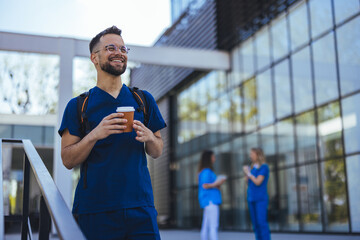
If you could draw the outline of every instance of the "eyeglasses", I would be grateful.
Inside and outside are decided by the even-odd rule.
[[[117,47],[117,46],[113,44],[108,44],[110,45],[106,45],[105,48],[108,52],[112,54],[113,53],[119,50],[121,53],[126,54],[129,52],[130,48],[129,48],[125,46]],[[93,52],[96,53],[102,50],[97,50],[99,51]]]

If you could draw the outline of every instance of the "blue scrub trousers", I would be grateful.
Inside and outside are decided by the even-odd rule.
[[[248,205],[251,219],[252,223],[253,229],[255,233],[256,240],[270,240],[270,233],[269,226],[267,220],[267,214],[268,200],[263,200],[259,201],[248,201]]]
[[[146,207],[131,208],[116,210],[116,211],[96,213],[86,214],[78,214],[78,223],[82,231],[88,240],[156,240],[160,240],[160,235],[156,219],[157,215],[157,210],[153,207],[144,206]]]

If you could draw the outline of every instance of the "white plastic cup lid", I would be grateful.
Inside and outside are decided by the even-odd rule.
[[[126,106],[128,107],[118,107],[116,110],[116,112],[130,112],[135,111],[134,107],[130,106]]]

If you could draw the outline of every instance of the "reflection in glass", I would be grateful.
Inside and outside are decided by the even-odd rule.
[[[272,40],[273,60],[276,61],[288,54],[289,50],[288,41],[288,33],[286,19],[285,15],[282,15],[272,22],[271,32],[272,38]]]
[[[360,17],[357,17],[344,25],[337,29],[337,37],[338,57],[340,77],[340,82],[341,94],[344,95],[356,91],[360,89],[360,83],[359,79],[360,73],[360,46],[359,42],[360,36],[360,31],[356,31],[355,29],[360,29]]]
[[[282,118],[291,114],[292,110],[291,87],[290,80],[289,67],[289,63],[287,59],[285,59],[285,60],[278,64],[274,67],[274,77],[276,98],[276,115],[277,119],[278,119]]]
[[[292,56],[292,67],[293,81],[293,85],[295,108],[295,114],[311,108],[314,106],[313,93],[312,79],[311,74],[311,65],[309,47],[307,47],[293,55]]]
[[[191,207],[191,200],[192,198],[191,189],[184,189],[186,190],[181,190],[177,192],[176,197],[177,202],[182,204],[176,204],[176,206],[177,226],[182,227],[192,227],[192,219],[193,215]]]
[[[344,159],[335,159],[335,160],[331,160],[321,163],[322,173],[323,195],[323,200],[325,208],[325,231],[344,232],[349,231],[348,213],[347,198],[347,193],[345,181]]]
[[[243,100],[241,96],[241,88],[236,88],[230,92],[231,109],[232,117],[232,127],[233,133],[241,133],[243,129],[242,128],[243,124],[242,115],[243,110],[242,107],[242,100]]]
[[[332,13],[331,0],[324,0],[320,1],[316,0],[311,0],[309,3],[310,8],[311,22],[311,26],[312,38],[316,37],[327,30],[328,30],[333,27],[332,20]]]
[[[270,160],[270,156],[274,156],[276,153],[275,134],[275,130],[274,126],[268,126],[270,127],[263,128],[260,130],[261,142],[261,147],[263,150],[267,160],[266,160],[269,165],[271,165]]]
[[[257,118],[258,110],[256,104],[256,85],[255,78],[252,78],[244,83],[243,86],[243,91],[244,101],[243,99],[244,105],[244,117],[245,131],[247,132],[253,130],[257,127],[258,120]]]
[[[331,157],[342,156],[343,152],[342,135],[341,131],[342,129],[342,125],[340,115],[339,102],[334,102],[318,109],[318,124],[319,140],[320,156],[322,159]]]
[[[249,230],[251,229],[250,224],[251,223],[250,216],[248,211],[247,198],[246,194],[247,192],[247,184],[244,177],[233,181],[233,190],[235,198],[234,199],[234,203],[235,207],[234,211],[235,219],[234,226],[235,226],[237,230]]]
[[[273,98],[271,88],[272,90],[271,77],[271,70],[266,70],[266,71],[258,75],[257,76],[257,84],[256,82],[257,90],[257,94],[256,94],[258,101],[259,125],[262,126],[273,122],[274,120],[273,105]]]
[[[219,132],[220,127],[220,123],[219,108],[218,101],[213,101],[209,103],[207,109],[208,109],[206,118],[207,124],[207,128],[209,135],[209,139],[208,139],[210,144],[214,144],[217,142],[218,136],[217,136]]]
[[[290,118],[279,122],[277,125],[277,130],[278,152],[278,160],[279,166],[291,165],[295,164],[295,160],[294,153],[295,149],[294,136],[294,125],[293,120],[294,119]]]
[[[278,193],[276,185],[278,185],[278,183],[276,180],[277,173],[275,172],[270,172],[268,183],[267,188],[268,186],[269,203],[268,210],[268,214],[269,226],[271,231],[278,231],[280,228],[279,224],[280,222],[280,214],[281,216],[280,208],[279,193]]]
[[[242,169],[244,165],[248,165],[249,163],[248,158],[248,154],[245,149],[244,146],[244,137],[238,137],[233,140],[232,143],[233,144],[232,149],[233,149],[232,153],[231,172],[231,176],[243,176],[244,174]]]
[[[336,23],[338,23],[355,14],[359,12],[360,8],[360,2],[357,0],[345,0],[347,1],[339,0],[334,0],[334,4],[335,16]]]
[[[253,39],[251,37],[242,44],[242,51],[243,69],[243,75],[244,79],[247,79],[253,75],[255,71],[254,62],[254,56],[255,56],[254,52]]]
[[[305,0],[298,5],[294,9],[290,10],[289,19],[290,25],[291,45],[291,49],[294,50],[302,45],[307,43],[309,40],[308,19],[307,10],[307,6]]]
[[[338,97],[338,87],[336,69],[336,65],[334,43],[334,35],[335,34],[331,33],[316,41],[313,45],[314,74],[315,78],[316,94],[316,101],[318,105],[319,105],[328,101],[334,99]]]
[[[245,136],[246,144],[246,161],[248,161],[249,162],[244,164],[248,165],[251,165],[251,161],[249,156],[250,154],[251,148],[255,148],[259,146],[259,137],[257,132],[254,132]]]
[[[296,117],[296,126],[297,148],[297,152],[298,162],[301,163],[309,161],[313,161],[317,159],[316,140],[316,131],[315,116],[314,111],[310,111],[300,115]]]
[[[268,27],[265,25],[262,30],[261,30],[257,33],[255,37],[255,41],[257,65],[257,69],[258,71],[263,68],[269,65],[270,63],[270,49],[269,34]]]
[[[343,125],[344,127],[344,141],[346,153],[351,153],[360,151],[360,110],[357,103],[360,103],[360,94],[357,94],[350,97],[346,98],[342,100]]]
[[[299,168],[299,184],[300,184],[299,188],[300,192],[299,191],[301,210],[301,220],[303,224],[303,229],[306,231],[322,231],[321,214],[321,204],[320,187],[318,171],[318,164],[312,164],[310,165],[306,165]]]
[[[218,103],[219,108],[218,111],[219,121],[219,125],[218,129],[220,136],[220,141],[225,141],[231,137],[232,130],[231,127],[231,103],[228,94],[224,94],[219,98]]]
[[[5,114],[22,114],[39,115],[56,114],[57,110],[59,75],[59,56],[51,55],[29,53],[11,52],[0,51],[0,113]]]
[[[14,125],[14,136],[12,136],[16,139],[30,139],[35,146],[44,144],[43,139],[43,128],[42,126],[38,126],[20,125]]]
[[[299,222],[297,217],[298,209],[297,199],[296,176],[295,168],[286,169],[278,171],[279,179],[279,189],[280,211],[280,226],[281,230],[299,230]]]
[[[95,86],[96,85],[97,77],[97,73],[95,68],[94,65],[89,58],[81,57],[77,57],[73,59],[73,65],[74,69],[73,74],[73,97],[77,96]]]
[[[241,73],[242,69],[241,54],[241,49],[242,48],[238,47],[231,51],[231,68],[232,66],[231,75],[231,84],[234,88],[235,87],[241,83],[242,79]]]
[[[176,186],[182,188],[186,187],[190,187],[193,180],[192,180],[194,173],[193,175],[193,170],[191,167],[192,162],[190,158],[185,158],[178,161],[178,170],[176,173]],[[197,168],[193,169],[196,171]]]
[[[349,195],[349,199],[352,231],[355,232],[360,232],[360,206],[359,202],[360,196],[359,186],[360,178],[360,156],[358,155],[354,155],[356,156],[347,157],[346,161],[347,175],[347,180]]]

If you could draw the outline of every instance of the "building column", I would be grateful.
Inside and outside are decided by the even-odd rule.
[[[60,58],[60,63],[59,68],[60,72],[59,77],[59,86],[58,91],[59,97],[58,104],[57,119],[57,123],[55,129],[54,154],[54,168],[53,172],[54,180],[66,203],[71,210],[72,196],[72,171],[65,168],[62,162],[61,155],[61,139],[57,131],[61,123],[63,113],[68,102],[72,98],[73,80],[73,59],[75,55],[75,40],[66,38],[58,38],[58,50]]]

